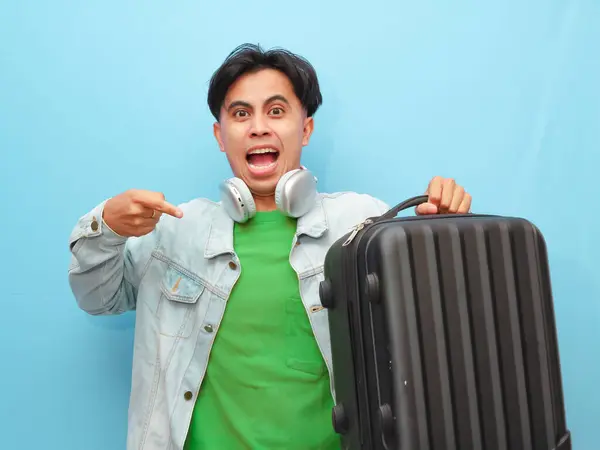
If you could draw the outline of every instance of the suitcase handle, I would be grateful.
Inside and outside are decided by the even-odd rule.
[[[366,225],[370,225],[389,219],[393,219],[401,211],[408,208],[417,206],[428,201],[430,196],[426,195],[420,195],[408,199],[400,203],[380,216],[370,218],[357,225],[343,244],[344,247],[350,244],[356,236]]]
[[[399,212],[408,208],[417,206],[428,201],[429,197],[428,195],[420,195],[408,199],[400,203],[394,207],[389,210],[378,218],[373,221],[378,222],[382,220],[390,219],[396,217]]]

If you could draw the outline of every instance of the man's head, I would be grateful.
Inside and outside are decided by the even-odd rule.
[[[208,105],[217,121],[214,126],[214,133],[221,150],[225,152],[234,174],[245,182],[256,197],[268,197],[273,195],[278,181],[283,174],[299,167],[302,148],[308,144],[313,128],[313,116],[322,102],[322,98],[316,73],[311,64],[303,58],[285,50],[275,50],[263,51],[260,47],[252,45],[242,45],[232,52],[211,79],[208,95]]]

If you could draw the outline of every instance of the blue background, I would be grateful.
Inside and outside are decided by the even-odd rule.
[[[316,131],[302,161],[319,176],[322,191],[351,190],[370,193],[392,204],[423,192],[432,175],[453,176],[473,194],[475,211],[524,216],[540,227],[549,244],[569,422],[577,450],[597,450],[600,419],[600,283],[598,274],[599,224],[597,168],[600,162],[600,2],[594,0],[477,2],[372,0],[360,3],[315,1],[291,2],[261,0],[220,2],[44,1],[6,0],[0,3],[0,230],[1,313],[0,430],[3,449],[98,450],[124,449],[132,352],[133,316],[92,318],[79,311],[67,285],[68,236],[78,217],[107,197],[132,187],[163,191],[171,202],[180,203],[196,196],[217,197],[217,182],[231,174],[224,155],[218,151],[206,102],[207,80],[231,49],[244,41],[286,47],[307,57],[318,68],[325,102],[316,119]]]

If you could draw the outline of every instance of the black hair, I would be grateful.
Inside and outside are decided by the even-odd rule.
[[[220,67],[214,73],[210,81],[207,100],[209,108],[214,117],[219,120],[221,108],[228,90],[233,83],[242,75],[264,69],[274,69],[278,70],[288,77],[298,98],[305,109],[308,116],[312,118],[323,101],[315,69],[306,59],[285,49],[272,49],[265,52],[259,45],[243,44],[231,52]]]

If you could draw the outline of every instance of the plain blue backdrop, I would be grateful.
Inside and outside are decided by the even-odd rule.
[[[176,2],[3,0],[0,4],[0,258],[1,308],[0,435],[3,449],[92,450],[125,449],[134,316],[91,318],[78,309],[67,284],[68,236],[78,217],[104,199],[131,187],[163,191],[174,204],[199,196],[216,199],[218,182],[231,173],[212,136],[212,119],[206,105],[207,81],[231,49],[244,42],[286,47],[307,57],[315,65],[321,80],[324,104],[316,117],[316,131],[302,161],[319,176],[321,191],[351,190],[370,193],[392,204],[423,192],[432,175],[453,176],[474,195],[473,211],[526,217],[540,227],[548,242],[554,288],[568,416],[576,450],[598,450],[600,417],[600,278],[598,274],[599,226],[597,169],[600,162],[600,1],[505,0],[501,2],[372,0],[367,2],[283,1]]]

